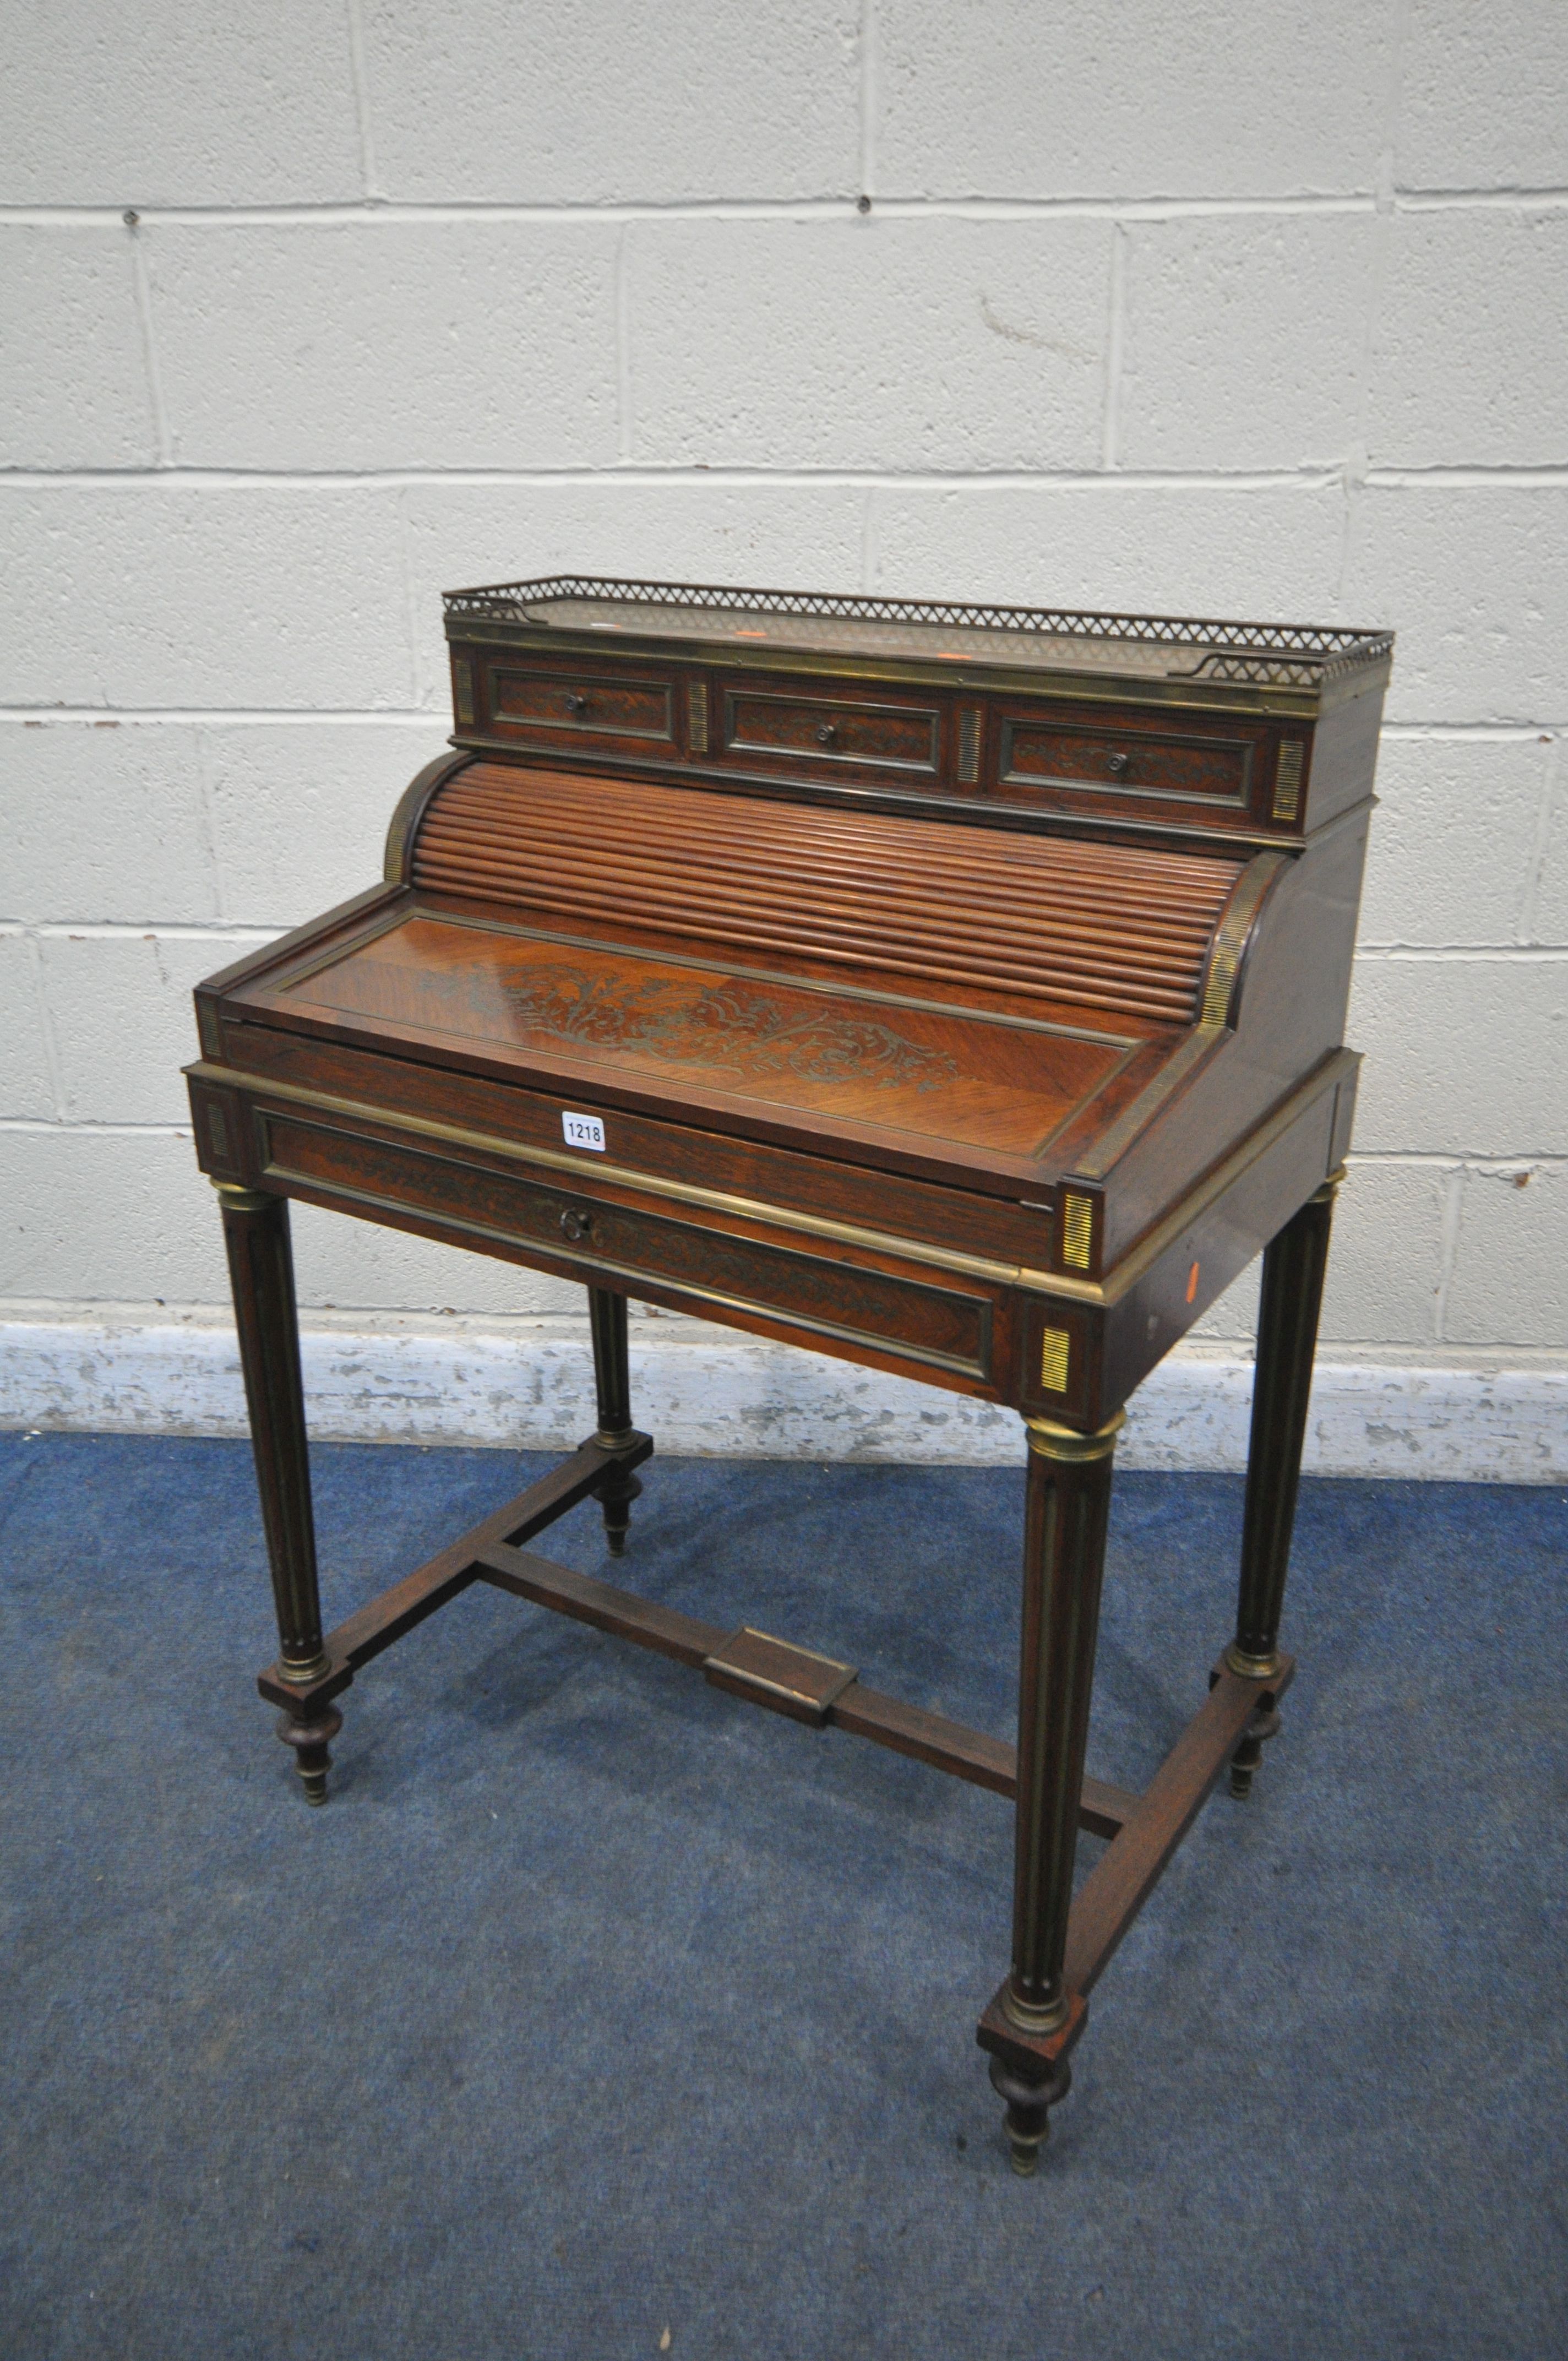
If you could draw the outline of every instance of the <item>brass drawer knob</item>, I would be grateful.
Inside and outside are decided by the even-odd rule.
[[[1128,775],[1131,766],[1131,755],[1125,752],[1117,751],[1110,753],[1108,759],[1108,768],[1112,778],[1124,779]]]
[[[591,1213],[568,1207],[561,1215],[560,1225],[565,1236],[572,1243],[579,1242],[590,1235],[592,1224]]]
[[[587,696],[580,693],[568,693],[565,700],[566,710],[574,714],[586,714],[588,709],[589,701]]]
[[[824,723],[817,728],[816,734],[817,742],[824,747],[830,747],[838,742],[839,731],[836,725]]]

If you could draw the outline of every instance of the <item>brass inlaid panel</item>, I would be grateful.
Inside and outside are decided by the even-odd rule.
[[[1087,1270],[1091,1268],[1092,1256],[1093,1200],[1080,1193],[1067,1190],[1062,1196],[1062,1260],[1069,1269]]]
[[[1067,1330],[1047,1327],[1042,1334],[1041,1383],[1044,1390],[1064,1395],[1068,1389],[1070,1355],[1070,1335]]]
[[[978,782],[981,736],[982,718],[981,708],[966,707],[960,710],[959,730],[958,778],[960,785],[974,785]]]
[[[1279,751],[1272,810],[1274,818],[1293,822],[1299,817],[1305,748],[1302,741],[1292,740],[1283,742]]]

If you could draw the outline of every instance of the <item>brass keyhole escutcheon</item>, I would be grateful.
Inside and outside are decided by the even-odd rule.
[[[578,1243],[591,1235],[592,1217],[590,1213],[575,1208],[567,1208],[561,1214],[560,1227],[569,1242]]]
[[[1108,768],[1112,777],[1119,780],[1126,777],[1130,772],[1132,756],[1124,751],[1117,751],[1110,753],[1108,760]]]
[[[817,728],[816,734],[817,742],[824,747],[830,747],[837,743],[839,734],[837,726],[824,723]]]

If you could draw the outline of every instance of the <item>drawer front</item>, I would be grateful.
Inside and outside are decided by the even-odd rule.
[[[674,686],[669,678],[572,668],[541,669],[497,663],[487,666],[488,721],[495,735],[525,743],[567,747],[598,746],[668,753],[675,749]]]
[[[989,1379],[992,1355],[992,1297],[975,1284],[932,1282],[736,1235],[701,1221],[666,1218],[568,1184],[559,1187],[501,1172],[453,1153],[412,1148],[346,1127],[263,1111],[259,1115],[269,1177],[335,1197],[346,1208],[372,1214],[400,1210],[433,1226],[455,1244],[515,1251],[521,1259],[568,1268],[587,1283],[598,1273],[683,1300],[683,1308],[721,1320],[728,1306],[785,1323],[810,1334],[898,1355],[969,1379]]]
[[[1086,796],[1179,802],[1234,812],[1247,809],[1251,799],[1255,746],[1245,741],[1183,733],[1155,733],[1110,724],[1089,726],[1014,715],[1002,718],[999,734],[997,788],[1002,792],[1060,789],[1075,801]]]
[[[869,1168],[614,1107],[607,1109],[577,1090],[570,1103],[604,1116],[608,1158],[641,1180],[691,1185],[1000,1262],[1044,1266],[1049,1256],[1050,1210]],[[247,1022],[230,1022],[225,1035],[230,1066],[258,1080],[358,1103],[367,1115],[432,1117],[524,1148],[562,1152],[565,1096],[354,1049]]]
[[[749,766],[828,775],[846,774],[924,784],[936,782],[941,766],[943,708],[933,701],[894,702],[883,697],[852,700],[791,687],[725,686],[719,753]]]

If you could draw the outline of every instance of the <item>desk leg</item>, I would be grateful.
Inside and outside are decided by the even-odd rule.
[[[1235,1640],[1226,1651],[1226,1664],[1244,1677],[1261,1678],[1278,1666],[1278,1640],[1334,1200],[1343,1169],[1330,1176],[1269,1244],[1264,1257]],[[1231,1763],[1231,1794],[1245,1798],[1261,1761],[1263,1741],[1277,1732],[1279,1719],[1266,1692]]]
[[[621,1295],[591,1286],[587,1290],[595,1367],[598,1428],[596,1440],[609,1451],[625,1447],[633,1442],[630,1393],[627,1300]],[[598,1488],[609,1550],[613,1556],[624,1554],[632,1502],[643,1488],[634,1474],[618,1464],[608,1470]]]
[[[280,1675],[283,1680],[309,1684],[328,1668],[323,1650],[287,1200],[272,1193],[221,1184],[218,1188],[280,1646]],[[329,1702],[313,1709],[308,1719],[285,1713],[278,1734],[296,1750],[296,1763],[310,1804],[324,1804],[330,1741],[341,1725],[341,1716]]]
[[[1028,1458],[1019,1703],[1013,1961],[999,2005],[1003,2018],[1025,2036],[1047,2037],[1067,2025],[1070,2002],[1063,1974],[1089,1719],[1114,1444],[1124,1416],[1119,1412],[1102,1430],[1085,1436],[1047,1421],[1028,1420]],[[1065,2058],[1035,2072],[1019,2060],[996,2058],[991,2068],[992,2082],[1007,2103],[1007,2131],[1015,2171],[1031,2174],[1048,2130],[1047,2109],[1066,2093],[1071,2075]]]

